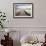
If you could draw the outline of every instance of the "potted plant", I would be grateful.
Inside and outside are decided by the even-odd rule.
[[[0,11],[0,27],[3,28],[4,27],[4,23],[6,19],[6,17],[5,13]]]

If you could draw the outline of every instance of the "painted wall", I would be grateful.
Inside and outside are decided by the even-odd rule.
[[[46,5],[46,0],[0,0],[0,10],[1,10],[6,13],[7,19],[8,20],[10,20],[4,23],[6,23],[5,26],[8,27],[46,27],[46,7],[45,3]],[[33,14],[34,18],[13,18],[13,3],[17,3],[20,2],[22,3],[23,2],[27,3],[25,2],[29,3],[33,3]]]
[[[6,20],[5,25],[7,27],[9,28],[10,27],[10,29],[13,31],[14,30],[14,31],[20,31],[20,37],[23,36],[24,34],[27,34],[29,32],[30,35],[31,31],[38,31],[39,32],[39,31],[46,31],[46,0],[0,0],[0,10],[1,10],[6,13],[6,16],[7,16],[7,20]],[[25,2],[25,3],[27,2],[27,3],[33,3],[33,18],[13,18],[13,3],[18,3],[18,2],[21,2],[22,3],[22,2]],[[20,43],[16,43],[17,46],[20,45]],[[19,38],[17,36],[19,36],[16,34],[16,37]],[[12,26],[13,28],[11,28]],[[44,32],[45,34],[46,32]],[[1,34],[1,33],[0,34]],[[11,36],[12,36],[12,35]],[[16,39],[16,38],[15,38]],[[18,39],[17,40],[18,40]],[[17,41],[18,42],[18,41]],[[15,42],[14,43],[15,43]],[[15,45],[14,45],[15,46]]]

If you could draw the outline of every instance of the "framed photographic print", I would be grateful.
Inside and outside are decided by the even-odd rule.
[[[32,17],[33,15],[32,14],[33,8],[32,4],[33,5],[32,3],[13,3],[13,17]]]

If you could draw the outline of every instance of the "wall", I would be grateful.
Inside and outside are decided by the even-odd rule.
[[[10,28],[13,32],[13,30],[16,31],[20,31],[20,37],[23,35],[28,33],[29,31],[29,35],[31,31],[38,31],[39,32],[40,31],[46,31],[46,7],[45,3],[46,5],[46,0],[0,0],[0,10],[1,10],[6,13],[7,19],[5,23],[5,27],[8,27],[8,30]],[[19,2],[23,3],[21,2],[33,3],[33,18],[13,18],[13,3],[17,3]],[[21,45],[18,43],[16,43],[16,46]],[[16,34],[16,37],[19,38],[17,36],[19,35]],[[46,33],[46,32],[43,32],[45,33]],[[8,22],[8,20],[9,20],[9,21]],[[1,33],[0,32],[0,34],[1,34]],[[17,40],[18,40],[19,39],[17,39]],[[14,41],[14,43],[15,43],[15,42]],[[15,45],[14,44],[14,46],[15,46]],[[37,33],[37,32],[36,32],[36,33]]]
[[[6,13],[7,19],[10,21],[6,23],[5,26],[8,27],[46,27],[46,8],[45,3],[46,5],[46,0],[0,0],[0,10],[1,10]],[[34,18],[13,18],[13,3],[17,3],[20,2],[22,3],[23,2],[33,3],[33,14]]]

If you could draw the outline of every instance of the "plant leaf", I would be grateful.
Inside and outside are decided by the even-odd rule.
[[[7,17],[5,16],[4,16],[2,17]]]

